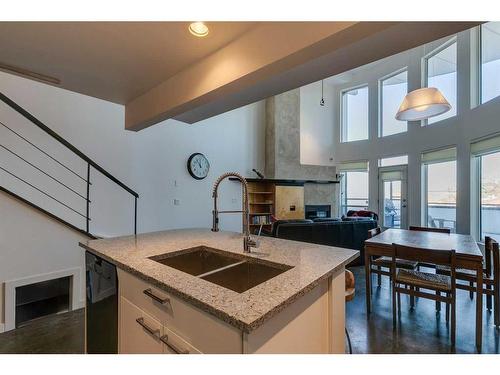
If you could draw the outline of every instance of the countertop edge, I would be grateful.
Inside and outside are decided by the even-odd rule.
[[[248,334],[255,330],[261,326],[275,315],[283,310],[289,305],[305,294],[312,290],[322,282],[352,261],[360,256],[360,251],[351,249],[355,253],[343,261],[331,270],[327,272],[270,310],[257,319],[249,323],[244,322],[231,316],[225,312],[218,309],[183,292],[173,287],[163,283],[128,266],[90,247],[86,243],[79,242],[79,246],[113,264],[117,267],[138,277],[147,282],[149,282],[159,288],[178,297],[209,314],[242,331]]]

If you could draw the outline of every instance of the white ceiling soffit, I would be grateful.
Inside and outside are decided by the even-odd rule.
[[[271,33],[265,32],[257,47],[246,49],[240,45],[240,55],[218,61],[215,57],[221,57],[229,49],[245,42],[248,34],[258,34],[263,26],[258,26],[216,53],[217,56],[210,56],[211,62],[203,61],[177,75],[173,80],[164,82],[149,92],[127,104],[126,109],[126,128],[130,130],[139,130],[169,118],[173,118],[188,123],[193,123],[242,106],[352,69],[467,29],[476,26],[478,22],[359,22],[355,23],[332,23],[331,30],[325,27],[315,35],[323,38],[294,50],[290,48],[278,58],[265,59],[265,54],[272,55],[284,42],[280,33],[285,30],[292,45],[295,40],[295,28],[306,27],[302,24],[292,26],[285,24]],[[218,76],[214,85],[207,84],[213,73],[224,71],[225,77]],[[251,67],[242,75],[235,62],[249,62],[244,68]],[[259,53],[260,60],[253,58]],[[192,82],[182,86],[181,82]],[[189,77],[181,77],[182,73]],[[311,23],[311,28],[317,23]]]

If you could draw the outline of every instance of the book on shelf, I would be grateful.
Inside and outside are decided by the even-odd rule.
[[[264,214],[262,215],[256,215],[251,218],[251,223],[260,225],[261,224],[270,224],[270,221],[269,214]]]

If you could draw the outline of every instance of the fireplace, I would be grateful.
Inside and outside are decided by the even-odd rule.
[[[305,219],[326,218],[330,218],[331,216],[331,206],[329,205],[306,205],[305,208]]]
[[[43,281],[21,286],[15,288],[15,327],[18,328],[23,326],[32,320],[45,316],[58,313],[69,311],[70,307],[70,298],[71,276],[64,277]]]

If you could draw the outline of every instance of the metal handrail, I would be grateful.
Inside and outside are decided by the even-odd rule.
[[[54,181],[72,192],[82,198],[86,200],[88,199],[72,188],[68,186],[40,168],[18,154],[7,147],[1,144],[0,143],[0,147],[4,149],[21,160],[48,177]]]
[[[22,178],[9,171],[1,166],[0,165],[0,170],[2,170],[8,174],[24,183],[48,197],[67,208],[79,215],[88,220],[92,220],[89,217],[79,212],[68,205],[49,194],[34,185]]]
[[[0,92],[0,100],[22,115],[48,134],[52,137],[57,140],[82,159],[91,165],[95,169],[104,175],[115,183],[134,196],[138,199],[139,194],[112,175],[99,165],[70,143],[31,114],[9,98]]]
[[[41,152],[55,162],[85,182],[87,182],[85,179],[64,164],[59,161],[49,154],[24,137],[2,122],[0,120],[0,125],[7,129],[18,137],[26,142],[36,149]]]
[[[0,147],[7,151],[59,184],[63,186],[86,201],[86,215],[79,212],[68,205],[22,178],[0,166],[0,169],[24,183],[86,219],[86,232],[78,228],[53,214],[30,202],[0,185],[1,190],[26,203],[65,224],[92,237],[95,237],[89,232],[90,216],[90,187],[92,184],[90,180],[90,175],[91,167],[96,170],[130,194],[134,197],[134,234],[137,234],[137,201],[139,194],[112,175],[70,143],[63,138],[23,108],[2,93],[0,93],[0,100],[20,114],[71,151],[87,163],[87,176],[85,178],[58,160],[26,138],[2,122],[0,124],[18,137],[26,142],[36,149],[85,182],[87,186],[86,196],[81,194],[23,157],[0,143]]]

